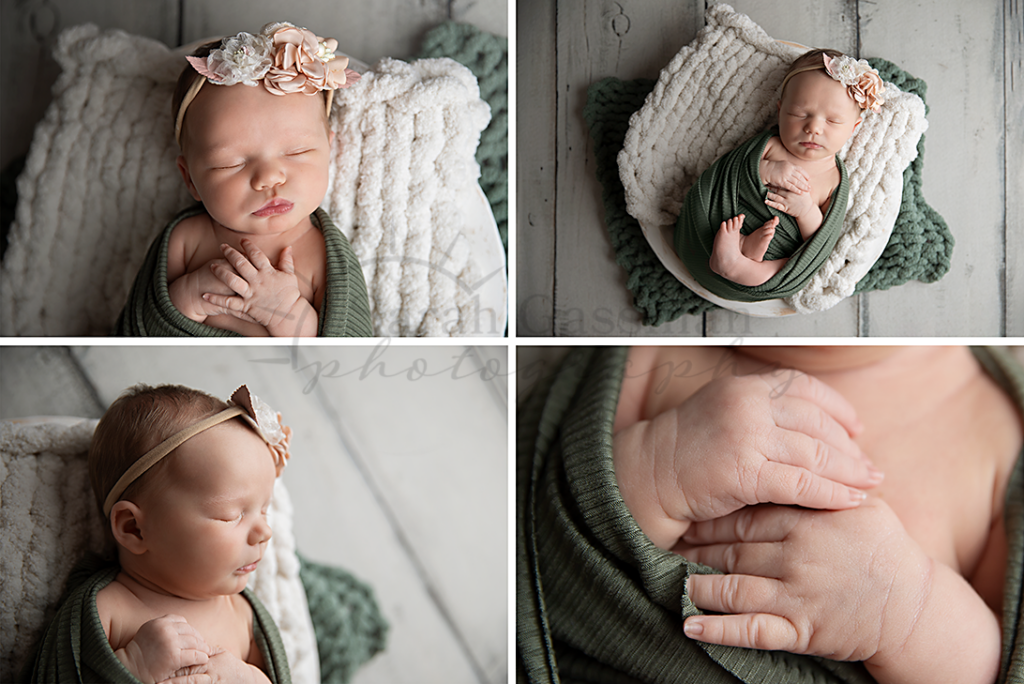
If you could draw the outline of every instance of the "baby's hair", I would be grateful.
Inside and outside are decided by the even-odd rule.
[[[229,406],[223,401],[198,390],[178,385],[163,385],[155,387],[139,384],[124,391],[109,407],[99,422],[93,435],[88,458],[89,476],[101,515],[105,498],[120,477],[141,457],[168,437],[191,424],[225,409]],[[142,485],[169,460],[164,459],[127,488],[120,498],[129,499],[139,493]]]
[[[823,65],[823,55],[826,55],[833,59],[844,55],[841,52],[831,49],[816,48],[808,51],[800,56],[791,64],[784,77],[783,82],[786,85],[791,74],[801,68],[814,65]],[[780,100],[786,89],[784,84],[782,93],[780,93]]]
[[[190,63],[186,64],[178,78],[172,97],[171,117],[172,127],[177,120],[178,113],[189,89],[196,80],[204,78]],[[211,52],[220,48],[222,41],[218,39],[201,45],[192,52],[191,56],[205,58],[209,56]],[[184,122],[182,122],[181,139],[185,137]],[[326,99],[326,90],[321,96]],[[325,111],[325,122],[327,121]]]

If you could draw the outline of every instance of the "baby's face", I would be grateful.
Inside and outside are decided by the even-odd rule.
[[[253,235],[280,234],[304,221],[322,202],[327,189],[329,156],[333,134],[329,134],[325,120],[323,96],[302,94],[274,95],[261,86],[220,86],[206,83],[186,112],[183,135],[183,154],[178,160],[179,167],[193,197],[202,202],[213,219],[230,230]]]
[[[779,104],[779,125],[781,141],[788,152],[801,160],[814,161],[832,158],[843,146],[860,123],[860,110],[844,85],[834,80],[823,71],[810,71],[798,74],[791,79]]]
[[[143,575],[161,590],[180,597],[197,600],[238,593],[246,586],[249,576],[262,556],[272,533],[266,519],[276,475],[273,458],[268,446],[252,429],[237,420],[229,420],[194,436],[178,448],[161,477],[139,500],[147,552],[137,560],[144,565]]]

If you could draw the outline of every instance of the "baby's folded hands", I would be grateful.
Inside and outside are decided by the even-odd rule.
[[[176,615],[166,615],[147,622],[140,628],[132,640],[115,654],[133,675],[145,684],[153,684],[167,680],[186,668],[205,665],[209,662],[212,651],[201,635],[183,617]]]
[[[811,376],[787,370],[773,373],[715,379],[681,404],[651,419],[628,427],[614,435],[613,454],[616,476],[622,498],[644,533],[660,548],[673,549],[692,522],[716,519],[749,505],[770,502],[833,510],[857,507],[866,497],[861,489],[878,485],[882,478],[852,438],[861,428],[853,407],[836,391]]]
[[[291,246],[284,248],[276,268],[266,255],[249,240],[243,239],[241,243],[245,255],[227,245],[221,245],[227,263],[211,266],[212,273],[231,289],[232,294],[228,295],[211,292],[202,295],[206,301],[225,312],[243,319],[254,321],[266,327],[272,335],[310,334],[308,328],[312,326],[312,335],[316,334],[317,315],[312,306],[302,297],[295,272]]]

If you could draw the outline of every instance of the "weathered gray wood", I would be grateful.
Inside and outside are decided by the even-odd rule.
[[[556,47],[554,3],[520,2],[516,5],[517,19],[517,50],[516,183],[516,286],[517,334],[521,336],[550,336],[554,334],[553,321],[554,293],[556,104],[558,97],[554,70]]]
[[[178,382],[224,396],[243,381],[279,411],[293,430],[293,456],[284,475],[294,505],[295,533],[298,550],[315,560],[345,567],[373,585],[390,626],[388,650],[357,675],[355,682],[432,681],[495,682],[504,680],[507,615],[505,593],[507,508],[506,413],[480,375],[452,381],[450,370],[419,385],[407,378],[416,358],[435,371],[452,366],[461,349],[453,347],[404,347],[375,356],[371,347],[303,347],[294,355],[289,347],[83,347],[72,352],[105,404],[134,382]],[[473,515],[452,516],[447,507],[461,502],[476,507]],[[479,365],[470,354],[459,372],[469,376]],[[452,554],[451,544],[473,549],[472,554]],[[380,362],[388,376],[379,375]]]
[[[1005,177],[1005,232],[1006,254],[1005,290],[1005,336],[1024,337],[1024,165],[1021,160],[1021,152],[1024,148],[1024,52],[1024,10],[1020,1],[1004,0],[1003,6],[1004,36],[1004,83],[1005,105],[1004,127],[1005,133],[1004,159]]]
[[[204,0],[183,0],[184,41],[236,33],[241,30],[254,31],[270,21],[288,21],[314,30],[319,35],[336,38],[339,42],[339,49],[371,65],[382,57],[409,58],[417,53],[424,34],[443,21],[450,19],[477,24],[482,28],[500,34],[507,34],[507,4],[502,0],[488,0],[476,3],[460,2],[451,4],[445,0],[380,0],[358,3],[340,3],[336,0],[305,0],[284,5],[274,0],[246,0],[243,10],[234,2],[208,2]]]
[[[617,264],[606,232],[600,186],[595,177],[592,144],[582,113],[590,84],[612,75],[622,79],[653,78],[680,48],[692,39],[703,24],[703,3],[689,2],[653,6],[645,1],[562,3],[557,5],[557,71],[556,170],[555,335],[615,335],[659,334],[658,330],[642,327],[625,286],[626,274]]]
[[[866,294],[871,336],[923,335],[932,336],[997,336],[1003,334],[1003,317],[1005,236],[1004,225],[1003,65],[1002,30],[996,31],[1002,14],[999,1],[966,4],[945,3],[941,9],[923,15],[920,6],[900,3],[860,3],[862,54],[887,58],[928,83],[929,110],[922,192],[926,200],[945,218],[956,241],[950,272],[939,282],[929,286],[913,283],[889,291]]]
[[[94,0],[88,3],[77,0],[49,0],[33,2],[4,1],[0,6],[0,43],[3,55],[0,77],[0,117],[3,121],[0,145],[0,168],[5,168],[11,160],[27,152],[35,125],[42,117],[51,99],[50,91],[60,71],[52,56],[59,32],[71,26],[91,22],[103,28],[118,28],[175,46],[177,40],[179,0],[149,0],[144,3],[131,0]]]

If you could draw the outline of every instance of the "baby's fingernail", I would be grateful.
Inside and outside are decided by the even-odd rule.
[[[684,622],[684,631],[687,636],[698,636],[703,634],[704,628],[702,623],[692,618],[690,618]]]
[[[852,502],[859,503],[863,502],[867,497],[866,493],[862,491],[857,489],[849,488],[850,497]]]
[[[869,466],[869,481],[874,485],[881,483],[884,479],[884,473],[873,466]]]

